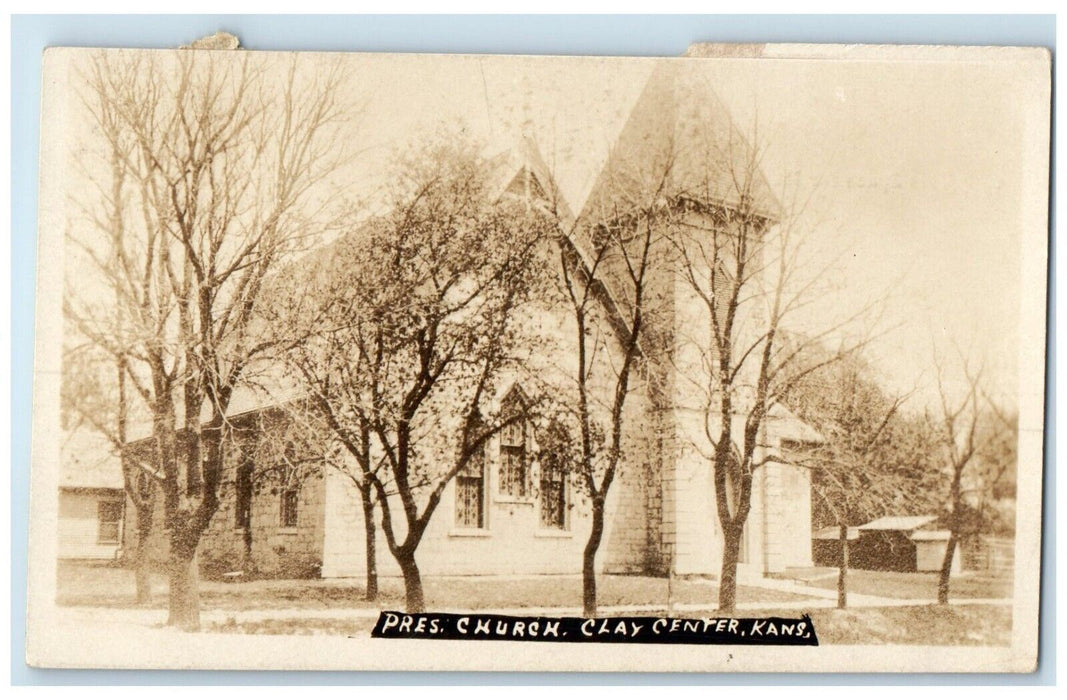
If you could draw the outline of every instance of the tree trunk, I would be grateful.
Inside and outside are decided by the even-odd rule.
[[[674,597],[673,586],[674,572],[673,553],[672,555],[672,561],[667,573],[667,609],[666,611],[667,617],[673,617],[674,605]]]
[[[168,625],[177,627],[185,631],[196,631],[200,629],[200,611],[198,565],[194,547],[191,552],[185,548],[171,549],[169,579],[169,610]]]
[[[138,524],[138,534],[135,557],[135,595],[137,604],[147,604],[151,598],[151,581],[148,557],[148,540],[151,530],[151,513],[144,514],[143,509],[137,509]]]
[[[421,576],[413,552],[400,552],[396,557],[404,578],[405,592],[405,610],[409,613],[420,613],[425,611],[425,602]]]
[[[837,604],[838,608],[843,609],[847,607],[847,579],[849,564],[849,554],[848,531],[847,525],[840,525],[840,532],[839,537],[841,553],[837,586],[838,599]]]
[[[588,617],[595,617],[597,613],[597,589],[595,563],[596,556],[602,539],[604,524],[604,506],[602,501],[594,500],[592,512],[592,526],[589,538],[583,552],[583,616]]]
[[[376,547],[376,529],[374,521],[374,505],[371,495],[369,486],[360,489],[363,510],[365,530],[366,589],[365,596],[365,601],[376,601],[378,596],[378,581]]]
[[[951,571],[958,539],[956,531],[954,529],[950,531],[950,536],[946,545],[945,556],[942,563],[938,585],[938,604],[948,604]]]
[[[245,577],[255,572],[255,564],[253,554],[254,536],[252,526],[252,509],[250,504],[246,523],[242,533],[243,549],[242,571]]]
[[[135,602],[139,605],[145,605],[149,603],[151,599],[152,589],[150,572],[146,563],[142,561],[136,565],[135,574]]]
[[[736,604],[736,578],[740,547],[740,529],[729,526],[724,528],[723,539],[723,551],[720,578],[719,601],[719,612],[726,614],[733,614]]]

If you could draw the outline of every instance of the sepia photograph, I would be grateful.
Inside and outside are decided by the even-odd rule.
[[[1037,665],[1044,423],[1051,61],[1045,48],[696,43],[678,59],[249,51],[223,33],[178,50],[48,48],[43,69],[26,661],[36,667],[375,670],[1030,672]]]

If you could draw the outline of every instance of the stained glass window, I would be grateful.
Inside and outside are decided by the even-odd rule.
[[[499,471],[500,483],[499,489],[501,494],[524,499],[529,496],[530,487],[528,470],[529,464],[527,452],[527,430],[526,421],[520,417],[525,410],[521,396],[517,390],[513,390],[505,399],[502,406],[502,418],[507,423],[500,432],[500,467]]]
[[[484,452],[480,451],[471,457],[464,469],[459,472],[456,478],[456,526],[464,528],[483,528],[485,524],[484,513]]]
[[[551,454],[542,460],[540,479],[540,503],[541,523],[542,527],[554,529],[566,529],[566,506],[565,475],[562,467],[557,459]]]

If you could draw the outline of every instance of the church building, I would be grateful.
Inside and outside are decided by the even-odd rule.
[[[694,312],[693,292],[674,269],[654,269],[656,290],[665,303],[653,321],[656,340],[642,345],[642,377],[626,404],[626,458],[607,500],[605,533],[596,563],[603,573],[718,576],[723,536],[717,515],[710,449],[704,430],[706,406],[694,397],[691,374],[703,371],[691,344],[707,337],[709,320]],[[416,553],[423,576],[579,574],[590,525],[589,506],[565,474],[535,458],[538,436],[533,424],[515,424],[488,441],[482,460],[475,460],[449,483]],[[574,221],[586,220],[628,170],[653,164],[666,147],[678,154],[674,177],[701,182],[692,192],[704,217],[738,206],[727,177],[735,162],[721,162],[722,176],[706,171],[708,142],[729,143],[742,137],[706,80],[668,61],[654,69],[599,172],[590,174],[584,191],[561,191],[535,140],[523,137],[515,151],[496,159],[501,197],[554,198]],[[348,475],[331,469],[292,488],[254,488],[255,465],[233,461],[221,503],[198,551],[202,565],[237,572],[250,555],[257,572],[282,576],[362,577],[365,573],[365,527],[360,493]],[[751,510],[742,539],[739,575],[758,576],[812,564],[810,472],[788,462],[790,448],[821,439],[813,429],[780,407],[770,414],[760,437],[759,454],[777,453],[782,458],[766,461],[754,471]],[[527,371],[544,377],[567,363],[567,353],[573,353],[574,321],[565,310],[548,310],[528,319],[543,333]],[[762,174],[754,172],[747,193],[768,228],[775,226],[779,204]],[[523,402],[536,388],[517,375],[502,382],[492,402],[505,411],[509,402]],[[378,527],[377,560],[381,575],[400,575]],[[238,426],[269,410],[250,401],[232,420]],[[599,312],[609,325],[619,322],[609,286]],[[583,234],[578,226],[570,241],[579,259],[583,254]],[[618,345],[606,337],[601,361],[610,363]],[[136,536],[137,527],[128,526],[127,537]]]

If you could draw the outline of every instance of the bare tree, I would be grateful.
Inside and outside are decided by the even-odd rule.
[[[755,470],[783,458],[766,445],[766,426],[771,412],[794,387],[808,375],[853,353],[871,339],[864,334],[854,335],[851,329],[869,318],[877,304],[869,304],[802,335],[787,333],[790,321],[821,298],[821,286],[834,261],[809,267],[801,254],[802,241],[796,224],[803,207],[786,212],[771,193],[761,171],[766,147],[755,137],[748,142],[733,130],[722,136],[711,123],[694,125],[704,135],[686,152],[672,200],[677,202],[671,232],[680,273],[703,315],[702,330],[687,341],[700,360],[678,370],[703,402],[704,437],[712,449],[700,450],[712,464],[716,509],[724,540],[718,606],[724,612],[733,612],[736,602],[736,572],[742,534],[751,508],[752,483]]]
[[[968,533],[966,512],[975,508],[969,502],[980,501],[989,484],[995,484],[1014,463],[1015,451],[1008,446],[1015,442],[1014,419],[991,399],[985,384],[982,368],[961,355],[962,390],[953,394],[946,379],[943,363],[936,358],[939,411],[929,419],[935,431],[941,464],[939,472],[947,483],[947,523],[950,534],[947,542],[938,580],[938,604],[948,604],[950,581],[954,561],[961,538]]]
[[[255,316],[266,275],[302,246],[306,237],[318,230],[331,197],[323,186],[345,158],[337,140],[344,111],[337,98],[341,77],[336,65],[309,76],[295,57],[282,79],[275,82],[253,55],[190,51],[171,56],[102,51],[85,70],[83,95],[87,113],[110,129],[111,169],[122,172],[122,182],[108,194],[114,215],[111,221],[90,220],[109,235],[75,234],[82,251],[120,300],[106,314],[121,313],[124,336],[116,340],[113,327],[102,323],[100,302],[81,289],[68,297],[67,313],[93,343],[125,357],[127,384],[148,410],[169,539],[169,623],[189,630],[200,627],[196,553],[200,538],[218,507],[228,432],[227,411],[250,366],[274,347],[276,341],[264,338]],[[91,162],[84,165],[89,179],[96,181],[102,168]]]
[[[127,316],[131,294],[147,294],[147,289],[137,289],[143,279],[131,271],[126,210],[129,202],[129,155],[136,147],[132,136],[124,128],[117,106],[103,99],[104,75],[98,71],[94,76],[96,94],[86,98],[89,114],[103,142],[96,152],[102,167],[89,178],[94,196],[86,201],[74,202],[92,233],[85,237],[73,236],[72,225],[67,227],[67,243],[90,259],[105,282],[99,299],[83,296],[78,288],[84,270],[74,265],[65,272],[63,301],[69,337],[81,338],[65,352],[63,367],[63,407],[106,438],[120,458],[125,494],[136,515],[138,534],[134,559],[136,599],[139,604],[149,600],[151,588],[146,544],[152,530],[155,484],[163,470],[125,451],[131,417],[136,414],[129,391],[131,355],[138,331]],[[127,66],[122,74],[111,76],[112,81],[127,80],[135,66]],[[101,375],[101,365],[113,366],[113,383]]]
[[[558,234],[559,275],[564,306],[574,321],[573,348],[577,361],[566,391],[552,402],[555,421],[577,437],[572,440],[558,440],[554,451],[565,456],[570,477],[588,499],[592,523],[582,556],[582,584],[583,614],[592,618],[597,612],[596,559],[604,536],[607,500],[627,456],[626,441],[635,425],[627,419],[626,409],[633,392],[644,384],[648,347],[659,330],[648,320],[656,315],[663,298],[662,277],[656,274],[663,269],[664,225],[670,215],[662,202],[669,193],[673,163],[672,154],[648,164],[616,152],[591,205],[579,217],[571,217],[558,200],[553,207]]]
[[[519,329],[514,319],[533,289],[538,245],[546,240],[547,220],[521,202],[495,198],[489,179],[490,168],[473,147],[457,137],[429,144],[398,160],[390,214],[364,222],[309,264],[314,270],[308,288],[317,329],[287,354],[310,402],[356,463],[351,475],[363,498],[368,547],[373,547],[370,521],[376,504],[386,542],[404,576],[407,611],[422,611],[426,603],[415,553],[449,482],[483,453],[486,442],[506,425],[522,420],[525,413],[504,415],[491,404],[502,371],[516,364],[510,352]]]
[[[312,253],[280,272],[273,280],[261,310],[270,332],[279,339],[278,365],[296,377],[296,389],[303,398],[294,401],[284,395],[276,397],[278,408],[285,414],[285,423],[301,434],[303,443],[322,454],[325,471],[343,474],[360,493],[365,547],[365,600],[374,601],[378,596],[377,526],[375,522],[378,494],[371,480],[372,473],[383,483],[390,484],[381,455],[372,450],[373,434],[367,411],[349,410],[348,405],[365,400],[364,387],[353,380],[364,377],[366,358],[354,351],[344,326],[353,315],[362,312],[352,298],[354,277],[350,266],[358,254],[350,248],[354,245],[359,251],[364,243],[350,230],[347,236]],[[267,396],[280,389],[284,392],[292,387],[264,386]],[[349,221],[348,227],[357,230],[364,224]],[[301,289],[301,294],[291,294],[292,289]]]
[[[821,442],[793,451],[790,461],[812,470],[813,527],[836,526],[839,532],[838,608],[846,608],[850,529],[877,517],[912,511],[929,490],[931,442],[922,417],[905,415],[901,408],[911,394],[892,395],[879,386],[869,366],[856,355],[813,372],[795,386],[782,400],[795,414],[815,427],[823,438]]]

